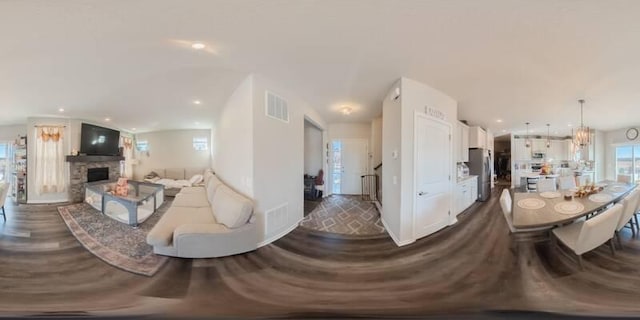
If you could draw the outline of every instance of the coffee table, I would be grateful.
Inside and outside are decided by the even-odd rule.
[[[164,187],[163,185],[146,182],[134,181],[128,181],[129,189],[127,196],[117,196],[111,193],[115,188],[116,181],[96,182],[87,183],[85,188],[86,194],[85,201],[93,207],[114,220],[136,227],[152,215],[162,204],[164,200]]]

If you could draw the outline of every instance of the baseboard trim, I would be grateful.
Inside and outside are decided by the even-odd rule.
[[[298,227],[300,223],[303,219],[305,217],[302,217],[289,227],[276,235],[270,238],[258,243],[257,247],[259,248],[263,246],[267,245],[283,237]]]
[[[390,229],[384,218],[382,216],[382,210],[380,210],[381,216],[381,221],[387,232],[398,247],[404,246],[412,243],[416,241],[413,239],[403,241],[399,241],[399,240],[396,236]]]

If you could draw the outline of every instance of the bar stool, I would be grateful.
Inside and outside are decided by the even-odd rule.
[[[537,185],[539,178],[537,177],[527,177],[526,180],[526,184],[527,192],[529,192],[533,191],[533,192],[537,191]]]

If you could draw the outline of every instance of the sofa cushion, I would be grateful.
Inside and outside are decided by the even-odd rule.
[[[240,227],[246,224],[250,219],[253,209],[253,202],[237,193],[224,185],[217,188],[211,205],[213,213],[217,221],[232,229]]]
[[[205,187],[199,186],[196,186],[192,187],[183,187],[180,192],[180,193],[189,194],[199,194],[203,196],[201,197],[206,197],[206,191]]]
[[[171,206],[163,216],[150,231],[147,235],[147,243],[154,246],[167,246],[172,244],[174,230],[178,227],[184,224],[213,224],[217,223],[211,211],[211,207],[201,208],[197,208],[179,207]]]
[[[212,203],[216,191],[219,187],[223,185],[223,183],[216,177],[218,176],[213,175],[209,180],[209,181],[205,188],[206,188],[206,196],[209,203]]]
[[[203,207],[209,207],[210,203],[207,199],[204,194],[196,193],[183,193],[181,192],[176,195],[175,199],[172,204],[172,207],[196,207],[194,208]]]

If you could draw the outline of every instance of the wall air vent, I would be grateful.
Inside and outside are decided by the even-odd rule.
[[[287,101],[281,97],[273,93],[266,91],[265,103],[266,107],[266,114],[267,116],[284,122],[289,124],[289,115]]]
[[[283,230],[287,225],[288,220],[288,203],[283,203],[285,204],[280,205],[265,212],[265,235],[272,235],[278,232]]]

